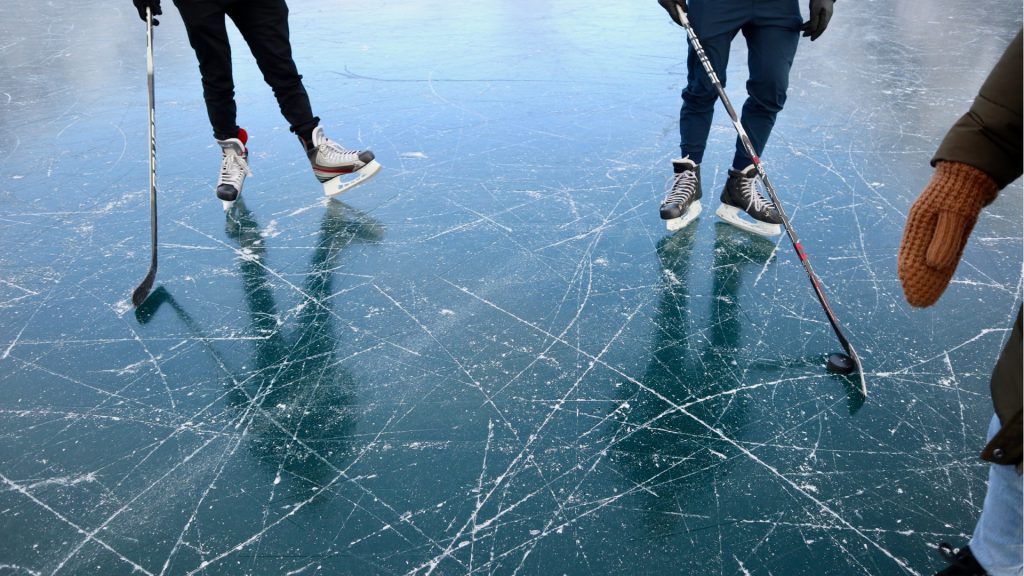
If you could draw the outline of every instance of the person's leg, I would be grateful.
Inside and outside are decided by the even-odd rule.
[[[237,137],[239,132],[237,123],[231,60],[231,51],[225,24],[225,13],[223,2],[218,0],[175,0],[174,2],[180,12],[190,43],[196,54],[202,79],[203,92],[209,119],[216,139],[223,140]]]
[[[969,545],[974,557],[990,576],[1019,576],[1022,572],[1022,556],[1024,552],[1022,528],[1022,478],[1013,465],[990,465],[988,488],[982,510]],[[988,438],[992,438],[1001,426],[998,417],[994,416],[989,427]]]
[[[682,93],[682,103],[679,122],[681,155],[699,165],[702,161],[709,135],[718,94],[695,51],[689,46],[687,61],[687,84]],[[695,0],[689,3],[688,17],[713,69],[722,85],[726,86],[726,71],[731,43],[742,26],[743,19],[749,11],[732,6],[733,2],[721,0]]]
[[[744,26],[743,33],[747,43],[749,78],[746,85],[748,96],[742,108],[741,123],[748,135],[756,153],[760,157],[775,123],[777,115],[786,102],[790,71],[799,42],[801,18],[796,0],[785,0],[772,3],[780,12],[767,16],[758,15],[754,21]],[[738,137],[732,167],[736,171],[742,170],[751,164],[752,160],[745,150]]]
[[[246,134],[237,124],[237,110],[235,101],[230,48],[225,21],[225,0],[173,0],[183,20],[190,43],[197,57],[202,80],[204,98],[214,136],[223,152],[222,162],[216,187],[216,193],[227,210],[239,196],[246,176],[250,175],[247,159]]]
[[[273,90],[282,114],[289,123],[291,131],[297,135],[311,164],[315,176],[324,186],[324,193],[329,196],[343,192],[373,176],[381,168],[370,151],[348,150],[326,137],[318,117],[313,115],[309,98],[292,56],[288,20],[289,11],[285,0],[232,0],[227,12],[233,20],[249,46],[267,83]],[[341,178],[354,173],[356,177],[349,179]]]
[[[227,12],[245,39],[267,83],[272,89],[284,118],[290,123],[290,129],[306,142],[310,142],[313,130],[319,123],[319,119],[313,115],[309,98],[292,56],[288,20],[288,8],[284,0],[236,0],[228,7]]]

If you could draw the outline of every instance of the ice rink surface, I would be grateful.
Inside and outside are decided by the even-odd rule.
[[[765,165],[842,325],[863,358],[869,397],[861,398],[852,379],[827,373],[824,358],[840,348],[788,239],[758,239],[717,222],[713,214],[733,149],[734,131],[719,106],[703,168],[706,212],[688,229],[669,235],[657,213],[677,150],[686,40],[655,2],[501,1],[290,2],[294,57],[329,136],[352,148],[371,148],[384,168],[373,181],[328,202],[239,35],[233,35],[240,124],[249,131],[252,170],[238,210],[227,218],[212,192],[221,158],[208,126],[195,59],[171,1],[155,34],[159,233],[158,289],[139,313],[127,301],[150,263],[145,28],[127,0],[2,3],[0,16],[0,574],[392,575],[505,574],[929,575],[942,566],[935,544],[967,542],[984,499],[987,468],[978,458],[991,413],[988,376],[1021,301],[1022,193],[1017,181],[983,212],[949,290],[935,307],[917,311],[904,303],[895,260],[908,208],[932,175],[929,158],[1022,23],[1019,1],[883,0],[838,3],[830,28],[815,43],[801,40],[787,103],[764,154]],[[735,43],[727,90],[738,108],[744,99],[745,45]]]

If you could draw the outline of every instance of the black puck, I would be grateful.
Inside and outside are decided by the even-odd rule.
[[[829,371],[841,374],[848,374],[854,371],[856,366],[852,358],[846,354],[840,353],[833,353],[828,356],[827,367]]]

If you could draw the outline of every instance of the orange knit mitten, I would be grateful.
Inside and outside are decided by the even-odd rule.
[[[913,306],[924,307],[934,304],[945,290],[958,264],[969,236],[983,207],[994,200],[998,192],[996,182],[985,173],[967,164],[943,161],[938,163],[933,178],[911,207],[907,220],[898,257],[898,272],[907,301]]]

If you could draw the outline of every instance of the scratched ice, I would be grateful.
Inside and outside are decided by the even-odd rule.
[[[160,261],[155,294],[138,314],[126,302],[148,266],[149,241],[144,28],[127,0],[88,0],[71,5],[7,1],[0,6],[0,455],[0,574],[759,574],[932,574],[941,564],[934,544],[966,541],[985,495],[985,467],[976,458],[990,414],[987,376],[1021,298],[1022,188],[1015,182],[982,215],[951,287],[937,306],[920,312],[905,305],[895,272],[896,251],[908,207],[931,175],[928,160],[948,126],[963,112],[1022,18],[1017,1],[842,2],[822,39],[800,44],[788,102],[764,156],[767,168],[844,327],[864,359],[870,396],[863,402],[848,379],[826,373],[823,358],[839,347],[788,241],[753,238],[716,222],[713,215],[735,134],[719,111],[704,168],[707,212],[688,231],[667,235],[656,212],[676,149],[685,38],[655,3],[398,1],[355,7],[323,0],[293,0],[291,28],[300,69],[329,134],[346,145],[373,148],[385,169],[367,185],[327,203],[240,38],[234,37],[240,121],[250,132],[253,170],[241,209],[226,219],[211,191],[220,158],[209,132],[194,58],[172,2],[155,33]],[[741,103],[746,51],[740,39],[729,70],[733,100]]]

